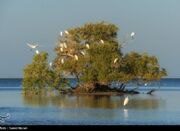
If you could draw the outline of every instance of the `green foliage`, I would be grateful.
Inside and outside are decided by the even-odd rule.
[[[124,68],[123,66],[124,73],[130,76],[129,79],[132,80],[139,80],[147,82],[149,81],[158,80],[162,77],[167,75],[166,71],[163,67],[161,70],[159,63],[158,64],[158,59],[154,56],[149,56],[148,54],[144,53],[145,54],[141,54],[134,52],[133,52],[126,54],[124,57]]]
[[[157,58],[154,56],[150,56],[146,54],[139,54],[135,52],[123,55],[121,51],[121,43],[117,39],[117,34],[118,28],[116,25],[103,22],[99,23],[88,23],[83,26],[68,30],[69,34],[62,37],[64,38],[59,38],[58,45],[55,49],[57,56],[54,62],[55,67],[60,73],[64,72],[67,74],[69,73],[77,78],[79,84],[81,84],[81,88],[88,88],[92,88],[93,85],[107,85],[114,81],[118,81],[122,83],[127,83],[132,80],[150,81],[159,79],[162,77],[167,75],[165,69],[160,69]],[[65,42],[67,44],[67,48],[62,51],[60,45]],[[76,55],[78,56],[78,60],[75,60],[74,57]],[[85,52],[85,56],[80,53],[81,51]],[[61,63],[61,59],[65,60],[64,63]],[[86,44],[88,44],[89,48],[86,47]],[[114,62],[115,58],[118,61]]]
[[[46,92],[48,90],[60,89],[60,86],[64,86],[65,80],[64,80],[49,67],[48,60],[48,54],[44,52],[42,52],[42,53],[34,55],[32,63],[28,65],[24,68],[24,78],[22,83],[23,85],[23,89],[25,92],[26,93],[30,93],[30,92],[34,94],[38,94]]]
[[[91,92],[95,89],[99,90],[99,88],[103,89],[108,88],[110,83],[114,81],[118,81],[124,84],[123,87],[130,81],[134,80],[144,82],[161,79],[160,78],[167,75],[166,70],[159,67],[158,59],[154,56],[150,56],[147,54],[140,54],[135,52],[131,52],[124,55],[121,51],[121,44],[117,38],[118,27],[116,25],[103,22],[99,23],[89,23],[84,25],[84,26],[71,29],[68,30],[69,33],[65,33],[59,37],[55,51],[57,55],[53,62],[53,67],[51,68],[49,67],[47,58],[49,54],[45,53],[41,53],[34,56],[32,64],[27,65],[24,70],[24,76],[23,85],[25,90],[36,90],[49,88],[54,90],[64,90],[69,84],[66,78],[70,75],[74,76],[78,82],[78,87],[76,91],[83,92]]]

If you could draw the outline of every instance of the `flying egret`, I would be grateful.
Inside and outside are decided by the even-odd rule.
[[[135,33],[136,32],[132,32],[130,36],[131,36],[132,39],[134,39]]]
[[[78,56],[76,55],[74,55],[76,61],[77,59],[78,61]]]
[[[63,44],[64,48],[67,48],[67,44],[64,42]]]
[[[34,51],[37,53],[35,54],[39,54],[39,51],[38,50]]]
[[[90,47],[89,44],[86,44],[86,46],[89,50]]]
[[[61,38],[63,36],[63,32],[61,30],[60,34]]]
[[[104,43],[104,41],[102,39],[100,40],[103,45]]]
[[[28,46],[33,49],[37,48],[39,45],[37,44],[33,44],[35,45],[27,43]]]
[[[114,65],[118,60],[118,58],[115,58],[114,61]]]
[[[69,35],[69,33],[66,29],[64,32],[68,35]]]
[[[124,106],[128,104],[129,99],[128,96],[124,99],[123,106],[124,104]]]
[[[61,46],[60,51],[63,52],[63,48]]]
[[[64,59],[62,57],[61,62],[63,65],[64,63]]]

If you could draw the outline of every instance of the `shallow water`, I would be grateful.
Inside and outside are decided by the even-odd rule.
[[[21,90],[4,90],[0,92],[0,114],[3,115],[10,112],[10,118],[5,120],[5,123],[0,123],[0,124],[13,125],[76,125],[180,125],[180,100],[179,102],[180,95],[180,91],[157,91],[152,95],[143,94],[135,95],[129,95],[129,103],[124,108],[123,101],[125,96],[79,96],[65,95],[46,97],[26,97],[21,94]]]

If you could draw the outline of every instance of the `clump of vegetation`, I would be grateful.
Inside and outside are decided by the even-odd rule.
[[[55,48],[56,56],[54,60],[52,68],[48,67],[47,53],[42,53],[34,56],[32,64],[26,66],[24,70],[24,78],[23,82],[24,90],[34,90],[45,89],[50,88],[56,90],[60,90],[67,89],[62,87],[68,86],[67,77],[70,75],[77,79],[77,86],[72,92],[79,93],[85,93],[114,91],[115,92],[128,92],[125,89],[127,82],[134,81],[138,83],[142,83],[151,81],[158,80],[167,74],[165,69],[160,67],[158,60],[155,56],[150,56],[146,53],[142,54],[135,52],[131,52],[124,55],[121,50],[123,45],[119,42],[117,36],[118,28],[116,25],[103,22],[99,23],[89,23],[84,25],[84,26],[71,29],[68,30],[68,32],[59,37],[57,45]],[[110,84],[115,81],[121,83],[119,90],[110,88]]]
[[[36,54],[34,55],[32,63],[27,65],[24,69],[24,76],[22,84],[23,84],[23,90],[25,94],[46,94],[47,91],[52,91],[54,90],[61,91],[66,84],[68,84],[68,82],[54,71],[49,65],[48,60],[48,54],[45,52],[41,52],[40,54]]]

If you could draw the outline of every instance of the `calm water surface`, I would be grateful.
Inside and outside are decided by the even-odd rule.
[[[168,88],[168,90],[163,90],[163,87],[152,95],[143,94],[135,95],[129,95],[129,102],[127,106],[123,107],[123,101],[125,96],[81,96],[63,95],[47,97],[34,96],[32,97],[26,97],[21,94],[21,90],[6,89],[0,90],[0,114],[3,115],[10,112],[10,118],[5,120],[5,124],[0,122],[0,125],[24,125],[87,125],[180,125],[180,85],[178,88],[177,84],[174,88],[178,90],[169,90],[172,88]]]

